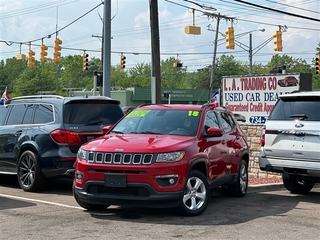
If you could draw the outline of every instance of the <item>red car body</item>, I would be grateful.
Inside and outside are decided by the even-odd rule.
[[[74,195],[79,205],[89,210],[103,209],[111,205],[138,205],[146,207],[178,207],[182,205],[183,213],[189,215],[199,215],[204,211],[208,203],[210,189],[223,185],[236,189],[238,196],[244,196],[248,182],[247,170],[249,155],[249,148],[244,134],[232,113],[223,108],[215,108],[209,104],[203,105],[176,105],[150,105],[139,107],[134,110],[109,130],[107,134],[82,146],[78,154],[74,184]],[[202,194],[206,195],[202,202],[197,203],[194,210],[183,200],[187,198],[185,192],[186,187],[195,179],[202,183]],[[181,120],[178,116],[174,120],[170,119],[170,115],[181,116],[184,125],[176,130],[170,128]],[[217,126],[213,123],[207,123],[211,118],[216,116]],[[158,130],[147,130],[148,124],[154,125]],[[231,121],[231,126],[224,128],[225,121]],[[171,161],[161,161],[172,156],[177,156]],[[155,119],[144,119],[149,115]],[[130,125],[134,126],[130,130],[126,130]],[[243,182],[239,183],[241,174]]]
[[[293,76],[288,76],[283,79],[278,80],[278,85],[282,87],[295,86],[299,85],[298,84],[298,80]]]

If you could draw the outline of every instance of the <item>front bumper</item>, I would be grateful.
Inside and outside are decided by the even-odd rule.
[[[128,183],[126,187],[122,188],[116,187],[105,187],[104,182],[98,181],[87,181],[82,188],[75,186],[74,193],[79,197],[81,201],[91,204],[110,205],[140,206],[145,207],[152,207],[163,208],[178,207],[181,203],[183,195],[183,191],[173,192],[158,192],[152,187],[148,184],[144,183]]]

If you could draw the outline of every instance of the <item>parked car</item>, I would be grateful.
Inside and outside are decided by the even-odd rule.
[[[177,208],[184,215],[194,216],[203,213],[207,207],[212,189],[223,186],[234,196],[242,197],[246,194],[248,182],[248,172],[249,150],[245,134],[232,113],[221,107],[215,108],[212,103],[203,105],[177,105],[173,104],[159,105],[146,105],[136,108],[112,127],[104,127],[105,135],[85,144],[78,151],[74,184],[73,190],[75,199],[80,206],[88,210],[104,210],[110,205],[127,205],[164,208]]]
[[[16,174],[21,188],[26,191],[37,191],[43,189],[48,178],[65,176],[68,177],[74,177],[74,168],[77,152],[81,144],[85,143],[104,134],[101,129],[106,126],[115,124],[124,114],[120,106],[120,102],[106,97],[66,97],[42,95],[13,98],[6,106],[0,106],[0,174]]]
[[[287,76],[283,79],[278,80],[278,85],[282,87],[295,86],[297,86],[299,82],[294,76]]]
[[[273,108],[262,131],[261,138],[261,149],[259,157],[259,165],[261,170],[273,172],[282,174],[282,179],[285,186],[290,192],[304,194],[308,193],[313,187],[315,183],[320,182],[320,91],[315,92],[297,92],[289,94],[280,95],[279,99]]]
[[[124,114],[128,114],[130,112],[137,107],[135,106],[123,106],[122,109],[124,113]]]

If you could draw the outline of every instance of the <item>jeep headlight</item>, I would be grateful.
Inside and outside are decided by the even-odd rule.
[[[89,153],[81,148],[80,147],[77,153],[77,158],[81,160],[87,160],[87,153]]]
[[[176,162],[180,161],[184,158],[185,154],[185,151],[175,151],[177,152],[162,153],[158,154],[156,161],[157,162]]]

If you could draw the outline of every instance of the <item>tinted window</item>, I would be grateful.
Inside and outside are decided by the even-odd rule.
[[[218,122],[217,117],[214,112],[210,111],[208,112],[207,113],[205,121],[205,128],[216,127],[214,128],[219,128],[219,126]]]
[[[302,115],[304,114],[308,117],[303,120],[308,121],[320,121],[320,98],[318,97],[300,97],[298,98],[284,98],[279,100],[274,107],[268,118],[268,120],[291,120],[295,119],[291,116],[293,115]]]
[[[32,104],[27,104],[29,105],[25,105],[26,110],[22,121],[22,124],[31,124],[32,122],[32,115],[34,107],[34,105]]]
[[[0,109],[0,126],[3,125],[4,125],[4,123],[6,116],[8,112],[9,107],[5,107],[1,106]]]
[[[38,104],[40,105],[36,105],[35,110],[34,123],[37,124],[53,122],[54,121],[53,112],[53,108],[51,105],[43,104]]]
[[[9,117],[8,118],[7,125],[18,125],[22,124],[22,121],[26,111],[26,105],[22,104],[18,104],[16,105],[12,105]]]
[[[224,131],[226,132],[230,132],[232,129],[234,125],[234,122],[232,121],[230,116],[228,116],[230,115],[224,112],[221,112],[220,115],[221,125]]]
[[[119,104],[109,101],[84,100],[86,101],[74,101],[67,103],[64,107],[64,123],[69,124],[89,124],[96,125],[94,124],[112,125],[120,119],[124,114]]]

